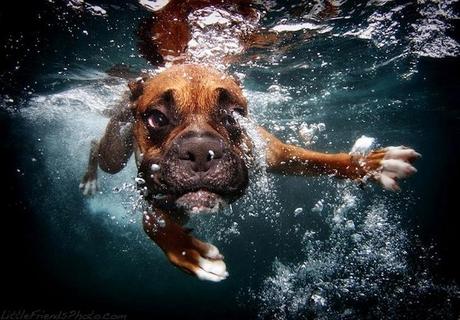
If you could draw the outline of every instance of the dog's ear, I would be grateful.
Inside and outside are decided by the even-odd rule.
[[[128,83],[128,86],[131,92],[131,101],[135,101],[136,100],[143,94],[144,88],[144,82],[149,78],[145,76],[144,77],[140,77],[133,80]]]

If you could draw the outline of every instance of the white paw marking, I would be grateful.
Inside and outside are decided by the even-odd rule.
[[[223,280],[227,278],[229,274],[226,270],[226,264],[221,260],[216,260],[212,261],[200,257],[198,263],[199,261],[199,267],[195,271],[196,276],[201,280],[205,280],[209,281],[218,282]]]
[[[385,174],[381,173],[382,174],[378,174],[377,179],[382,185],[385,189],[393,191],[399,191],[400,189],[398,185],[394,179],[389,176]]]
[[[221,255],[218,249],[218,248],[211,244],[208,244],[209,247],[207,253],[206,251],[205,257],[212,259],[221,260],[224,258],[222,254]]]
[[[226,265],[222,259],[224,258],[219,251],[213,244],[208,244],[208,250],[205,254],[205,257],[198,257],[198,267],[194,271],[196,276],[201,280],[205,280],[209,281],[218,282],[223,280],[227,278],[229,274],[226,269]]]
[[[219,282],[225,279],[226,278],[222,277],[207,272],[202,269],[198,268],[195,272],[196,276],[201,280],[203,280],[215,282]]]
[[[226,266],[224,262],[221,260],[210,260],[203,258],[199,257],[199,266],[204,270],[211,273],[218,275],[222,277],[226,277],[228,274],[226,270]]]
[[[85,196],[91,196],[95,194],[96,194],[98,188],[97,187],[97,180],[95,179],[91,180],[86,181],[88,182],[83,183],[83,182],[79,184],[80,189]]]
[[[385,189],[393,191],[399,191],[400,189],[396,181],[398,179],[407,177],[417,172],[416,168],[409,163],[410,160],[421,157],[421,155],[412,149],[401,146],[396,147],[388,147],[384,149],[386,151],[382,161],[380,171],[375,175],[375,179],[380,182]]]
[[[398,159],[388,159],[386,160],[382,160],[381,163],[383,168],[382,173],[384,173],[387,171],[392,173],[398,178],[403,178],[417,172],[417,170],[413,166],[408,163]]]
[[[385,148],[386,152],[384,158],[385,159],[401,159],[406,160],[410,158],[416,158],[421,157],[421,154],[417,153],[415,150],[401,146],[395,147],[390,146],[392,147],[389,147]]]

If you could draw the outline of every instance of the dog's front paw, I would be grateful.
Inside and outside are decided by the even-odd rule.
[[[377,150],[372,152],[363,159],[362,164],[367,174],[367,176],[379,182],[385,189],[393,191],[399,191],[400,188],[396,180],[405,178],[417,172],[416,168],[412,165],[415,160],[422,156],[414,150],[403,146],[399,146],[397,147],[389,147]]]
[[[164,215],[159,214],[157,209],[156,213],[145,213],[143,219],[143,225],[145,231],[151,239],[155,241],[164,252],[171,263],[187,273],[195,276],[202,280],[205,280],[217,282],[225,279],[229,276],[223,258],[219,251],[214,245],[201,241],[190,235],[190,231],[184,228]]]
[[[173,250],[166,252],[166,254],[171,263],[188,273],[194,275],[200,279],[209,281],[218,282],[227,278],[228,274],[223,258],[218,249],[214,245],[203,242],[191,236],[189,236],[187,240],[182,243],[182,246],[178,247]]]
[[[87,174],[85,174],[79,185],[79,187],[83,195],[87,196],[91,196],[95,195],[98,190],[97,182],[97,178],[91,175]]]

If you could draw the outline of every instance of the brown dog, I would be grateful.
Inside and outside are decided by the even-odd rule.
[[[95,193],[98,166],[106,172],[115,173],[121,170],[134,151],[140,176],[145,182],[145,197],[151,205],[151,209],[143,215],[144,232],[164,251],[170,262],[185,271],[201,279],[219,281],[228,276],[223,258],[216,247],[195,238],[182,226],[190,214],[214,212],[243,195],[248,183],[248,171],[252,164],[252,141],[238,120],[248,116],[247,102],[238,83],[231,77],[209,67],[195,64],[180,64],[169,68],[153,77],[129,83],[130,92],[126,107],[121,107],[111,119],[101,140],[93,143],[87,172],[82,181],[81,188],[85,194]],[[297,175],[332,174],[338,177],[363,181],[368,178],[381,182],[386,189],[397,190],[396,179],[405,177],[417,171],[410,163],[420,155],[413,150],[403,147],[391,147],[374,151],[367,155],[342,153],[336,154],[318,153],[284,143],[260,127],[258,134],[266,141],[266,157],[269,170],[276,173]]]

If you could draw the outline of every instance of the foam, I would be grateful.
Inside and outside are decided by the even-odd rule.
[[[246,19],[237,12],[233,12],[213,7],[206,7],[190,13],[188,17],[191,32],[191,38],[188,43],[188,48],[186,56],[186,61],[194,63],[202,63],[211,65],[218,69],[224,70],[227,66],[224,62],[225,57],[239,54],[243,52],[243,47],[240,43],[241,38],[254,30],[259,19]]]
[[[155,12],[160,10],[167,5],[170,1],[171,0],[138,0],[139,4],[146,8],[147,10]]]
[[[406,233],[400,225],[391,202],[374,195],[369,204],[365,205],[359,195],[361,191],[346,183],[338,183],[335,198],[329,200],[328,206],[332,209],[325,214],[324,218],[327,223],[328,235],[325,239],[313,230],[306,230],[303,240],[303,252],[298,253],[299,263],[284,262],[277,260],[273,263],[271,275],[265,278],[262,288],[254,297],[260,308],[260,318],[288,319],[309,317],[323,319],[363,318],[361,304],[368,305],[366,317],[384,319],[396,318],[409,304],[415,308],[425,308],[424,299],[434,293],[441,295],[448,301],[453,300],[458,290],[451,287],[434,284],[432,277],[423,263],[423,258],[419,257],[417,266],[411,265],[408,253],[411,248],[411,244]],[[435,314],[443,315],[445,311],[442,307],[430,310]],[[418,274],[414,268],[423,269]]]
[[[364,135],[363,135],[358,139],[357,139],[352,148],[350,153],[356,153],[364,155],[371,151],[375,144],[376,139],[371,137],[368,137]]]
[[[279,24],[271,28],[270,30],[277,32],[293,32],[303,30],[316,30],[325,28],[325,25],[320,25],[312,23],[306,22],[305,23],[291,24]]]

